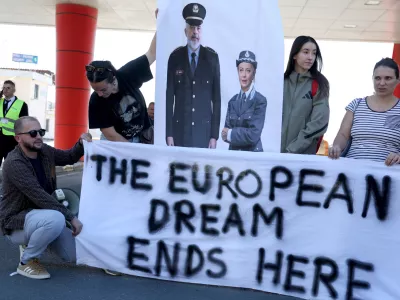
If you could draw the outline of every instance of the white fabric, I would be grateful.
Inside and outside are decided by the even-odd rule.
[[[118,271],[129,274],[166,280],[222,286],[242,287],[299,297],[305,299],[330,299],[328,287],[319,280],[318,294],[313,294],[314,279],[318,270],[318,261],[323,258],[332,264],[325,263],[320,271],[324,274],[330,274],[336,265],[338,274],[331,282],[338,299],[347,299],[345,295],[351,291],[354,299],[375,300],[400,300],[400,261],[398,257],[400,246],[400,187],[399,166],[387,167],[382,163],[347,159],[331,160],[325,157],[307,155],[258,153],[155,146],[138,144],[96,141],[85,145],[85,164],[79,217],[84,224],[82,233],[77,237],[77,251],[78,263]],[[151,203],[164,200],[169,212],[169,220],[163,228],[150,233],[151,215]],[[204,257],[204,266],[193,277],[185,273],[189,245],[197,245]],[[172,262],[176,244],[179,256],[175,275],[169,273],[165,257],[157,264],[158,245],[165,245]],[[261,268],[262,280],[258,282],[259,259],[264,252],[266,263],[274,263],[282,250],[281,270],[277,275],[278,282],[274,284],[274,271]],[[184,224],[180,233],[176,232],[176,213],[191,214],[189,206],[178,207],[176,203],[192,204],[194,211],[189,221],[195,228],[192,234]],[[349,275],[350,259],[365,263],[374,271],[355,268],[353,281],[369,282],[370,289],[352,287]],[[238,197],[233,196],[226,186],[222,186],[222,197],[218,198],[221,168],[231,169],[233,179],[229,185]],[[379,219],[375,207],[373,187],[375,182],[383,204],[388,200],[387,216]],[[252,234],[254,210],[259,207],[272,218],[269,226],[259,217],[258,234]],[[138,257],[132,261],[130,243],[133,237],[145,240],[146,244],[136,244],[134,251],[145,255],[148,260]],[[237,215],[231,215],[232,219],[243,221],[243,234],[233,222],[229,223],[227,232],[223,231],[228,215],[238,207]],[[258,185],[255,175],[251,173],[240,180],[240,174],[246,174],[246,170],[251,170],[259,176],[261,187],[259,194],[247,198],[239,189],[252,195]],[[204,171],[208,164],[210,169],[209,190],[200,188],[206,187]],[[149,269],[151,274],[128,268],[133,264]],[[161,221],[163,214],[162,206],[157,206],[154,218]],[[225,264],[227,273],[218,278],[211,278],[212,274],[220,273]],[[362,217],[366,199],[371,199],[366,216]],[[385,180],[391,182],[386,195],[383,191]],[[197,185],[193,185],[192,170],[200,170],[194,180]],[[151,185],[151,190],[138,189],[138,185]],[[193,266],[199,261],[199,255],[195,250]],[[220,180],[227,180],[229,174],[225,170]],[[336,196],[324,207],[330,194]],[[304,287],[304,292],[296,291],[294,286]],[[202,210],[208,214],[208,219],[202,218]],[[307,202],[314,202],[317,207],[307,206]],[[290,273],[290,259],[295,259]],[[338,178],[345,178],[346,183],[339,182]],[[343,195],[350,197],[349,201],[343,200]],[[279,234],[279,219],[283,225]],[[171,169],[170,164],[181,164]],[[309,173],[302,180],[300,175]],[[213,230],[219,235],[211,236]],[[172,192],[179,188],[181,193]],[[271,217],[274,211],[276,219]]]

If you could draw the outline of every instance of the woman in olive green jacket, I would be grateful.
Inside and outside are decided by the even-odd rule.
[[[313,38],[308,36],[299,36],[295,40],[292,46],[288,63],[284,76],[284,89],[281,149],[281,153],[316,154],[319,140],[327,130],[329,119],[329,82],[321,72],[322,66],[322,58],[319,46]]]

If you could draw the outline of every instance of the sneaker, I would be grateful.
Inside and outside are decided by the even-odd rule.
[[[104,272],[109,275],[114,276],[121,276],[122,274],[118,272],[107,269],[103,269]]]
[[[20,263],[17,269],[17,273],[23,276],[25,276],[32,279],[46,279],[50,278],[50,275],[45,268],[41,265],[37,259],[30,260],[27,264],[23,265]]]

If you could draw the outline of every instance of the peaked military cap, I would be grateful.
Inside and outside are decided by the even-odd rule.
[[[238,67],[240,63],[245,62],[250,63],[254,66],[255,70],[257,68],[257,64],[256,57],[254,53],[248,50],[246,50],[241,52],[240,52],[238,61],[237,59],[236,62],[236,66]]]
[[[204,19],[206,15],[206,10],[204,6],[198,3],[190,3],[185,6],[182,12],[183,17],[188,24],[192,26],[198,26],[202,24]]]

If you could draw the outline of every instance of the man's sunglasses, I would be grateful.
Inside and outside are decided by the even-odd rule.
[[[89,73],[93,73],[96,72],[100,74],[102,74],[107,71],[111,72],[112,73],[114,72],[111,69],[102,67],[95,67],[91,65],[86,65],[85,67],[87,72]]]
[[[40,129],[38,130],[32,130],[28,132],[19,133],[18,135],[24,134],[28,134],[33,138],[37,137],[38,132],[40,136],[43,137],[45,135],[46,131],[45,129]]]

